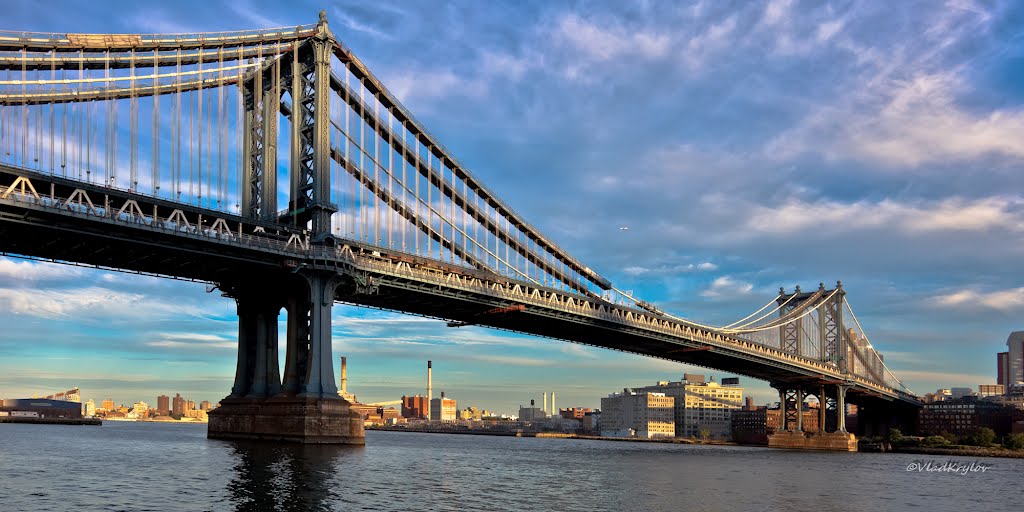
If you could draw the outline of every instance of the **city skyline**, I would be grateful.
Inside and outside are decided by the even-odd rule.
[[[916,14],[905,19],[864,3],[814,10],[784,1],[732,10],[710,6],[601,6],[585,10],[559,5],[533,4],[435,9],[429,6],[337,4],[327,12],[335,31],[461,160],[536,226],[618,285],[670,312],[705,323],[729,324],[772,298],[779,286],[808,288],[842,279],[869,335],[895,373],[919,394],[936,388],[996,383],[993,359],[1024,309],[1024,291],[1016,280],[1024,218],[1019,173],[1024,154],[1021,79],[1020,7],[1000,3],[990,9],[896,7]],[[12,327],[0,342],[0,394],[13,398],[26,391],[80,386],[89,397],[156,396],[168,388],[216,402],[225,396],[233,374],[236,328],[233,303],[194,284],[5,258],[0,261],[0,320]],[[448,329],[441,321],[340,306],[334,314],[335,353],[350,356],[349,389],[364,401],[390,400],[425,389],[420,366],[429,358],[437,365],[434,388],[464,402],[507,412],[545,390],[555,390],[565,405],[593,407],[600,394],[693,371],[721,376],[729,374],[576,345],[470,327]],[[96,32],[197,31],[308,23],[319,6],[258,9],[245,4],[214,8],[204,5],[143,17],[151,8],[127,8],[115,18],[63,9],[44,15],[27,3],[12,8],[3,28],[60,32],[70,26]],[[750,381],[749,392],[761,404],[775,393],[764,383]],[[454,33],[430,29],[448,16]]]

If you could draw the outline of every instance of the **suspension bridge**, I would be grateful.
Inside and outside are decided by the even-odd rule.
[[[305,442],[363,442],[362,425],[338,395],[332,366],[330,318],[333,303],[340,302],[444,319],[452,326],[479,325],[698,365],[765,380],[778,389],[788,431],[801,433],[800,405],[811,394],[828,407],[832,433],[845,436],[845,403],[856,403],[868,432],[904,422],[921,403],[888,368],[855,317],[841,285],[784,291],[754,313],[729,325],[711,326],[675,316],[618,288],[543,234],[493,192],[431,134],[332,32],[323,13],[316,24],[274,29],[174,35],[0,33],[0,252],[7,255],[202,282],[237,301],[239,340],[234,386],[210,421],[210,437],[282,439]],[[278,364],[278,324],[281,310],[286,313],[286,356],[283,374]]]

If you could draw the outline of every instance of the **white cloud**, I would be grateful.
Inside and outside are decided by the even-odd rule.
[[[710,271],[718,268],[716,264],[709,262],[702,262],[697,264],[692,263],[675,265],[662,265],[653,267],[637,266],[630,266],[623,269],[626,274],[635,276],[647,274],[657,274],[661,275],[686,273],[698,271]]]
[[[819,225],[828,225],[844,231],[880,228],[893,229],[912,234],[918,233],[959,231],[964,232],[997,230],[1024,231],[1024,212],[1021,208],[1024,198],[993,197],[977,199],[953,198],[927,202],[902,203],[887,199],[879,201],[869,201],[865,200],[849,203],[827,200],[808,202],[798,199],[793,199],[778,207],[755,206],[744,225],[746,232],[777,235],[800,232]]]
[[[601,26],[584,19],[575,14],[569,14],[562,17],[555,28],[555,37],[566,42],[586,57],[595,61],[607,61],[626,55],[632,55],[647,59],[652,59],[664,56],[668,49],[670,41],[668,35],[639,31],[633,31],[624,26],[611,25]]]
[[[1024,307],[1024,287],[985,292],[969,289],[961,290],[935,297],[933,301],[937,306],[974,309],[986,308],[1004,311],[1016,310]]]
[[[701,293],[702,296],[710,298],[716,298],[749,295],[753,289],[753,284],[737,280],[729,276],[720,276],[713,281],[710,287]]]
[[[28,261],[19,261],[5,257],[0,259],[0,278],[24,281],[58,280],[76,277],[82,275],[82,269],[74,266]]]
[[[385,81],[391,91],[404,103],[448,97],[457,96],[479,97],[486,93],[486,84],[482,81],[461,76],[450,69],[440,70],[404,70],[394,75],[389,75]]]
[[[26,289],[0,289],[0,308],[16,315],[25,315],[46,318],[75,317],[83,320],[112,319],[122,320],[136,318],[141,307],[149,318],[173,317],[180,315],[199,315],[203,312],[197,305],[166,302],[140,294],[118,292],[98,287],[86,287],[84,288],[64,290]]]
[[[772,0],[766,7],[762,19],[762,23],[768,26],[772,26],[784,22],[787,18],[792,4],[792,0]]]

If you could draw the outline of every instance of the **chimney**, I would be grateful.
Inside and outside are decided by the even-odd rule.
[[[345,356],[341,356],[340,359],[341,364],[340,379],[340,386],[342,394],[345,394],[347,391],[347,359]]]
[[[542,411],[546,414],[547,414],[548,406],[548,400],[547,392],[543,392],[543,406]]]
[[[555,399],[555,392],[551,391],[551,411],[550,415],[553,416],[557,415],[558,409],[556,408]]]
[[[441,393],[441,399],[444,399],[445,397],[445,393],[443,390]]]
[[[430,414],[432,395],[432,361],[428,359],[427,366],[427,419],[430,420]]]
[[[532,409],[535,405],[535,400],[531,399],[530,401],[530,405]]]

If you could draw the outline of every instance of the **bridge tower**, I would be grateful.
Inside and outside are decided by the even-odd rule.
[[[777,432],[769,437],[769,446],[788,448],[836,449],[856,451],[856,438],[846,430],[845,419],[846,392],[850,387],[845,376],[843,379],[826,381],[818,379],[781,381],[773,382],[772,386],[779,391],[779,426]],[[848,376],[847,357],[848,335],[844,331],[842,318],[845,296],[841,281],[834,290],[826,290],[822,282],[814,292],[803,292],[798,285],[792,294],[781,289],[777,299],[779,318],[783,323],[778,327],[779,347],[782,352],[796,356],[815,360],[838,369],[841,374]],[[813,395],[818,399],[817,428],[813,431],[804,427],[805,399]]]
[[[336,291],[342,280],[335,269],[319,269],[307,263],[295,263],[294,267],[260,276],[228,275],[220,284],[221,291],[236,300],[239,320],[239,343],[235,378],[231,393],[209,417],[209,438],[276,439],[309,443],[337,443],[364,444],[363,422],[336,389],[332,362],[331,314]],[[247,74],[240,84],[245,108],[242,215],[255,220],[285,223],[306,230],[306,241],[314,250],[318,246],[333,246],[330,215],[338,209],[330,201],[329,92],[331,34],[322,10],[315,36],[293,44],[289,50]],[[277,128],[279,111],[285,114],[291,123],[288,208],[282,214],[277,211]],[[278,326],[281,309],[287,313],[285,369],[282,381],[278,360]]]

